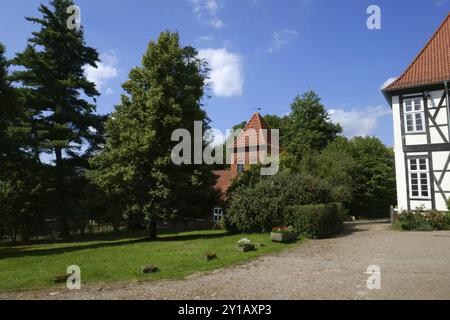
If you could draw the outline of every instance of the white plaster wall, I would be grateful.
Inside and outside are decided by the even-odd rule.
[[[398,208],[401,210],[405,210],[408,208],[407,203],[407,191],[405,167],[404,154],[402,144],[401,124],[400,119],[401,118],[400,113],[399,97],[395,95],[392,99],[393,120],[394,130],[394,147],[395,157],[396,171],[397,193]]]
[[[423,134],[414,134],[406,135],[405,139],[406,141],[406,145],[420,145],[427,144],[427,134],[425,133]]]
[[[415,209],[424,207],[426,211],[427,210],[432,210],[432,201],[430,200],[411,200],[411,210],[415,210]]]

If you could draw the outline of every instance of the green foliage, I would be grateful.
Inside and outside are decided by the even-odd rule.
[[[298,159],[311,150],[316,151],[322,150],[331,142],[335,140],[342,131],[341,126],[330,121],[330,117],[319,97],[314,91],[305,92],[301,97],[297,96],[291,106],[291,114],[289,115],[287,124],[284,130],[282,142],[284,148]]]
[[[389,207],[396,202],[395,160],[393,150],[385,146],[378,138],[372,137],[357,137],[350,140],[347,148],[355,161],[355,165],[351,173],[353,184],[353,196],[349,207],[351,215],[366,217],[370,218],[375,217],[385,217],[389,216]]]
[[[22,113],[16,89],[11,86],[7,68],[8,64],[4,56],[5,50],[4,46],[0,44],[0,236],[8,235],[14,243],[19,239],[28,240],[33,233],[37,232],[42,223],[42,207],[45,202],[42,193],[42,185],[38,179],[42,171],[35,159],[25,152],[25,146],[20,134],[20,120]]]
[[[323,150],[306,153],[299,161],[295,156],[284,153],[281,157],[283,170],[306,173],[324,180],[332,187],[333,201],[345,203],[350,210],[350,214],[359,217],[369,218],[380,217],[387,217],[389,213],[389,207],[396,202],[395,164],[393,151],[382,144],[380,140],[374,137],[357,137],[349,140],[339,136],[335,141],[326,146]]]
[[[343,224],[344,216],[345,214],[343,205],[339,203],[331,203],[329,204],[310,205],[300,206],[291,206],[286,209],[285,225],[293,226],[296,231],[300,233],[301,236],[314,239],[327,237],[334,234],[339,231]]]
[[[215,179],[209,167],[198,165],[175,166],[171,159],[171,152],[175,144],[171,139],[172,134],[176,129],[183,128],[193,134],[194,121],[200,121],[208,129],[208,121],[205,111],[201,109],[200,101],[203,96],[206,76],[203,62],[198,60],[196,51],[191,47],[181,47],[178,33],[162,32],[156,42],[150,42],[142,60],[142,65],[131,70],[128,80],[122,85],[127,94],[122,96],[122,102],[108,120],[106,126],[106,144],[102,153],[94,159],[93,164],[97,170],[95,181],[104,191],[109,199],[121,196],[120,210],[130,217],[142,216],[150,229],[152,238],[156,237],[156,224],[158,219],[168,220],[180,216],[194,216],[207,214],[218,199],[216,192],[212,189]]]
[[[402,230],[406,230],[410,231],[414,230],[421,231],[444,230],[448,230],[450,227],[450,215],[447,213],[435,211],[427,211],[422,209],[415,211],[405,211],[399,214],[396,219],[395,225]]]
[[[225,225],[228,230],[247,232],[270,232],[274,227],[282,225],[285,221],[286,207],[298,205],[326,203],[331,201],[331,192],[327,184],[320,180],[308,176],[304,176],[297,174],[290,174],[285,172],[265,179],[251,187],[242,187],[237,189],[231,195],[225,217]]]
[[[344,146],[347,142],[345,138],[339,137],[336,141],[332,142],[321,151],[313,151],[304,155],[300,162],[295,162],[288,167],[288,170],[295,170],[304,174],[308,174],[326,181],[331,188],[333,201],[340,202],[350,203],[352,199],[353,189],[352,170],[356,165],[356,161],[346,149]]]
[[[76,206],[80,204],[80,198],[74,196],[82,194],[82,189],[86,182],[82,175],[84,170],[88,167],[88,158],[99,149],[99,145],[103,140],[102,134],[103,117],[95,114],[95,105],[84,98],[92,98],[95,102],[95,97],[99,95],[94,84],[86,79],[84,70],[87,65],[95,66],[99,60],[97,51],[85,45],[83,29],[68,30],[67,21],[70,16],[66,9],[75,3],[71,0],[51,0],[51,8],[41,4],[39,11],[43,16],[41,18],[26,18],[40,27],[28,41],[26,49],[12,60],[12,64],[20,68],[11,75],[11,79],[22,86],[19,91],[24,108],[23,126],[29,130],[27,147],[37,160],[41,153],[53,154],[55,160],[53,167],[49,168],[49,180],[44,183],[50,190],[56,190],[52,193],[54,197],[49,201],[52,205],[51,211],[59,215],[63,234],[68,235],[70,222],[78,219]]]

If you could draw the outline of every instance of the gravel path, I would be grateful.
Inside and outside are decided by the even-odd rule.
[[[81,291],[69,291],[65,289],[51,289],[33,292],[0,294],[0,299],[450,299],[450,231],[424,233],[391,231],[389,224],[373,223],[354,223],[346,225],[346,233],[336,238],[309,242],[302,246],[279,254],[264,256],[248,263],[225,269],[216,270],[210,273],[193,275],[183,280],[133,283],[122,283],[84,286]],[[381,269],[381,290],[367,290],[366,280],[370,276],[365,272],[370,265],[378,265]]]

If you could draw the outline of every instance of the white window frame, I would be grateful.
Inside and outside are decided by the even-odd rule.
[[[218,207],[214,208],[214,211],[213,216],[214,222],[218,223],[222,222],[223,218],[223,209]]]
[[[405,133],[422,133],[426,132],[425,114],[423,98],[419,97],[412,98],[408,98],[403,101],[404,118]],[[408,122],[408,116],[412,116],[412,130],[409,129]],[[417,116],[419,116],[422,124],[422,129],[420,130],[417,129],[418,125],[418,120]],[[411,101],[411,109],[409,112],[407,109],[407,104]],[[420,109],[416,110],[417,105],[416,104],[417,101],[420,101]]]
[[[410,198],[413,199],[424,199],[431,200],[431,184],[429,168],[429,158],[423,158],[417,157],[419,158],[412,158],[408,159],[407,165],[408,165],[409,180]],[[414,190],[413,189],[413,175],[417,175],[418,195],[413,195]],[[420,162],[425,160],[425,169],[422,169]],[[424,175],[425,175],[427,183],[426,185],[422,184],[422,180],[425,180]],[[413,161],[415,162],[416,168],[414,171],[412,168]],[[424,195],[424,191],[428,193],[428,195]]]

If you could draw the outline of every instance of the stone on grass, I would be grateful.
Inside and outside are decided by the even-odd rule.
[[[53,281],[55,283],[66,283],[69,278],[72,275],[68,274],[60,274],[62,275],[58,275],[54,276]]]
[[[255,245],[253,244],[247,244],[243,245],[239,245],[237,246],[237,250],[241,252],[247,252],[254,251],[255,249]]]
[[[149,265],[147,266],[143,266],[141,269],[142,273],[146,274],[155,273],[159,271],[160,270],[156,267],[158,266],[153,265]]]
[[[205,259],[206,261],[210,261],[216,259],[217,259],[217,255],[214,253],[208,252],[204,254]]]

